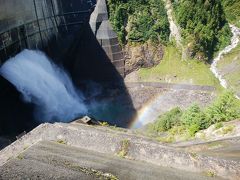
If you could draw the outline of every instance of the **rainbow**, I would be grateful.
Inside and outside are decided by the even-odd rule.
[[[166,97],[172,93],[168,92],[167,92],[163,94],[158,94],[158,95],[154,97],[150,100],[139,110],[138,110],[137,114],[134,118],[129,125],[129,128],[132,129],[136,129],[141,127],[156,120],[161,112],[163,112],[169,109],[170,108],[163,105],[164,104],[163,101],[164,101],[169,97]]]

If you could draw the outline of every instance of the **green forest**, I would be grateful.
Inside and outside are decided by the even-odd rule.
[[[177,23],[180,26],[184,45],[191,51],[191,57],[196,57],[200,59],[210,60],[216,52],[227,45],[230,41],[231,33],[227,19],[234,21],[234,18],[239,15],[239,11],[236,10],[226,9],[227,12],[231,11],[231,14],[225,15],[224,7],[230,4],[233,6],[236,0],[228,1],[222,0],[184,0],[176,1],[172,0],[174,11],[174,15]],[[121,44],[125,44],[133,42],[141,42],[143,43],[149,40],[166,45],[168,42],[170,33],[168,20],[164,2],[161,0],[108,0],[109,13],[112,24],[119,37]]]
[[[168,41],[170,33],[169,27],[169,23],[168,21],[166,12],[164,8],[164,4],[162,0],[108,0],[108,3],[110,15],[110,20],[119,37],[120,42],[124,45],[124,44],[134,42],[145,42],[149,40],[159,43],[166,44]]]
[[[226,19],[222,4],[220,0],[182,0],[180,1],[175,1],[174,4],[175,16],[178,23],[181,28],[183,37],[186,42],[191,47],[189,47],[193,52],[193,56],[203,56],[211,59],[215,51],[217,51],[222,48],[226,46],[230,42],[231,32]]]
[[[240,26],[240,5],[239,0],[222,0],[222,5],[223,5],[227,20],[232,24],[234,24],[238,26],[239,28]]]

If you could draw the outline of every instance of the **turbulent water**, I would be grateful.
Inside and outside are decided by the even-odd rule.
[[[66,122],[82,115],[86,115],[88,111],[86,106],[84,103],[84,98],[81,92],[77,91],[67,73],[61,68],[54,64],[47,58],[45,54],[39,51],[25,50],[13,58],[10,59],[1,67],[0,72],[1,75],[10,82],[22,93],[24,101],[35,105],[35,110],[34,114],[36,119],[41,122],[48,122],[61,121]]]
[[[223,56],[223,55],[228,53],[235,48],[236,48],[240,40],[239,38],[240,34],[240,29],[233,25],[230,25],[231,30],[233,35],[231,39],[231,44],[223,49],[223,50],[219,52],[218,56],[214,59],[212,65],[211,63],[211,68],[210,68],[213,73],[219,80],[221,85],[225,88],[229,87],[228,86],[227,82],[224,78],[224,77],[221,73],[217,68],[217,65],[219,61],[220,61]]]

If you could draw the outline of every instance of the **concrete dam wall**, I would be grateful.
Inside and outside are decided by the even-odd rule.
[[[87,29],[89,18],[95,6],[96,2],[93,0],[69,0],[71,1],[58,0],[1,0],[0,15],[0,64],[24,49],[40,49],[46,51],[54,60],[62,61],[75,42],[77,36]],[[98,34],[94,34],[97,38],[101,47],[102,47],[108,57],[121,75],[124,76],[124,60],[122,52],[117,40],[117,36],[109,25],[109,23],[106,18],[100,18],[94,23],[102,23],[100,28]],[[105,12],[107,18],[107,10],[105,1],[98,1],[96,11],[93,16],[102,16],[99,10],[99,4],[105,5]]]
[[[0,57],[1,63],[13,56],[22,50],[26,48],[31,49],[42,49],[51,48],[51,44],[54,40],[58,43],[61,38],[66,38],[70,39],[74,32],[79,31],[83,25],[88,19],[93,9],[94,3],[93,1],[77,0],[63,1],[65,0],[1,0],[0,3]],[[70,41],[69,43],[65,43],[65,46],[70,45]]]

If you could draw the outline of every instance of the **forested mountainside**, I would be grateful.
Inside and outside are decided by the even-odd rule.
[[[221,67],[220,72],[224,67],[224,74],[220,73],[222,78],[226,77],[230,88],[239,93],[239,66],[237,66],[240,52],[232,46],[228,47],[232,42],[230,41],[234,34],[232,33],[234,28],[230,28],[230,25],[240,27],[240,0],[107,0],[108,4],[110,20],[118,36],[126,55],[126,70],[127,74],[135,71],[135,75],[129,76],[128,81],[134,81],[139,80],[178,83],[186,83],[202,85],[210,85],[220,89],[219,77],[216,78],[209,69],[210,65],[223,49],[232,51],[234,49],[235,54],[234,63],[226,62],[231,53],[225,54],[222,61],[218,63],[217,67]],[[222,69],[223,61],[225,64]],[[234,41],[238,41],[236,37]]]
[[[166,11],[164,7],[164,2],[161,0],[108,0],[109,9],[110,13],[110,19],[114,28],[117,32],[120,40],[122,44],[134,42],[145,42],[149,40],[156,42],[164,43],[168,42],[170,32],[169,28],[169,24]]]
[[[239,27],[240,27],[240,0],[222,0],[222,4],[224,8],[224,11],[226,15],[227,20],[232,24],[234,24]]]
[[[224,13],[223,7],[220,0],[183,0],[179,1],[173,1],[175,16],[177,22],[181,28],[183,38],[185,43],[190,50],[192,57],[196,57],[200,59],[206,58],[211,59],[214,53],[218,50],[224,47],[230,43],[231,32]]]
[[[146,126],[146,131],[148,135],[157,137],[160,141],[169,142],[173,142],[177,141],[178,137],[185,139],[192,138],[200,131],[215,126],[222,129],[225,134],[234,131],[234,125],[224,127],[226,122],[239,119],[240,106],[240,102],[236,97],[239,93],[240,81],[239,77],[240,69],[239,60],[240,54],[238,42],[239,34],[238,36],[239,29],[234,26],[240,27],[240,0],[108,0],[110,19],[114,28],[118,35],[123,47],[130,56],[130,62],[126,59],[127,64],[131,64],[140,65],[139,70],[129,74],[125,81],[136,81],[181,83],[214,86],[217,90],[217,99],[206,107],[199,107],[196,103],[185,110],[177,107],[168,112],[161,114],[155,122]],[[149,54],[153,54],[160,50],[162,55],[159,64],[151,68],[142,66],[143,59],[149,59]],[[234,92],[225,92],[221,95],[223,89],[220,85],[224,79],[227,85],[225,88],[229,89]],[[152,46],[159,47],[160,44],[162,48],[153,49]],[[160,133],[167,133],[163,137]],[[215,70],[217,74],[213,74]]]
[[[231,32],[227,21],[236,22],[239,15],[239,6],[238,0],[171,0],[174,12],[173,13],[175,20],[180,27],[182,36],[182,43],[187,49],[191,57],[194,57],[203,60],[209,60],[213,57],[214,53],[225,46],[230,43]],[[120,40],[123,45],[134,42],[139,42],[143,43],[149,40],[161,43],[165,45],[169,42],[169,36],[170,32],[168,19],[164,1],[160,0],[108,0],[108,4],[110,12],[110,19],[114,28],[117,32]]]

